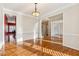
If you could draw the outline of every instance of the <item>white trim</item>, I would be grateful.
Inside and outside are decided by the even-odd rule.
[[[4,29],[5,31],[4,22],[4,13],[2,8],[2,12],[3,16],[2,14],[3,24],[3,44],[4,46],[5,44],[5,38]],[[4,47],[3,45],[3,49],[4,49]]]
[[[63,33],[63,36],[75,36],[79,37],[79,34],[75,34],[69,33]]]

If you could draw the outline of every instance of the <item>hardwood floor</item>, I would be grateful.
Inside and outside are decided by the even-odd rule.
[[[34,43],[33,44],[33,40],[27,40],[22,43],[24,44],[15,45],[17,44],[10,43],[6,43],[4,51],[1,55],[0,53],[1,56],[79,56],[79,51],[73,49],[63,46],[61,45],[63,44],[59,44],[52,42],[54,41],[48,40],[43,40],[45,39],[41,40],[38,40]]]

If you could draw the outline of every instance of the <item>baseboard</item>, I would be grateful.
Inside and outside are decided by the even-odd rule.
[[[79,49],[72,47],[68,45],[64,45],[63,43],[63,46],[76,50],[78,50],[79,52]]]

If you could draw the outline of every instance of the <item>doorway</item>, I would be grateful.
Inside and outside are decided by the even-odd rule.
[[[49,17],[49,20],[43,20],[42,23],[42,37],[46,40],[50,40],[48,41],[53,42],[58,44],[62,44],[63,42],[63,14],[62,13],[54,16]]]
[[[5,44],[8,43],[15,43],[16,45],[16,16],[12,16],[8,14],[4,14],[4,30],[5,28],[4,32],[5,36],[4,34],[5,38]]]
[[[42,37],[47,40],[50,40],[50,36],[51,36],[50,32],[51,28],[50,24],[48,20],[44,21],[42,21]]]

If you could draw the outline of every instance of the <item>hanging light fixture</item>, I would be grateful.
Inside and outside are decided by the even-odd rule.
[[[32,12],[32,15],[35,16],[39,16],[40,14],[37,10],[37,3],[35,3],[35,11]]]

